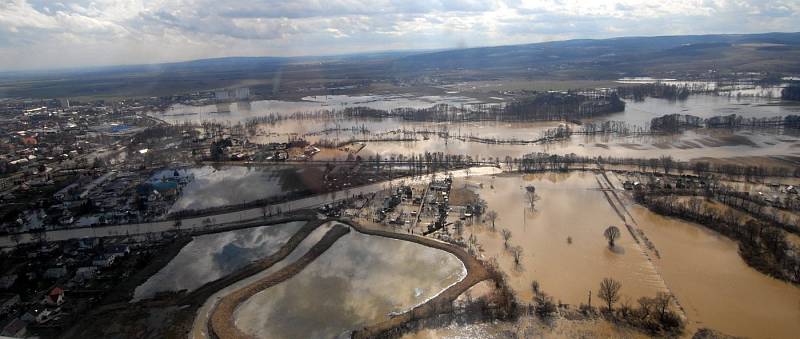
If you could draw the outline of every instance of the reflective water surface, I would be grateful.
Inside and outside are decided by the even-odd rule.
[[[151,297],[157,293],[165,291],[193,290],[206,283],[222,277],[251,262],[275,253],[305,222],[291,222],[289,223],[258,227],[220,233],[197,236],[188,244],[163,268],[135,290],[134,300]]]
[[[364,325],[386,319],[391,312],[401,312],[425,301],[463,278],[466,273],[462,263],[454,256],[446,252],[409,242],[361,234],[353,231],[340,239],[327,251],[295,276],[284,282],[255,295],[240,306],[236,313],[236,325],[246,332],[262,338],[330,338]]]
[[[313,182],[318,179],[318,174],[309,169],[276,166],[264,167],[230,166],[204,166],[177,170],[181,176],[194,176],[193,180],[183,188],[180,196],[169,211],[194,210],[223,206],[234,205],[266,198],[283,195],[318,185]],[[152,177],[160,178],[163,174],[157,173]],[[170,175],[173,170],[166,170]]]

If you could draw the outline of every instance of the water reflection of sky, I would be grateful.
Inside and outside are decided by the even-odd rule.
[[[252,261],[268,256],[276,251],[302,226],[304,222],[293,222],[200,236],[195,238],[181,250],[179,254],[163,268],[135,290],[134,299],[149,298],[158,292],[164,291],[193,290],[208,282],[215,280],[228,274]]]
[[[465,273],[463,266],[457,258],[448,253],[413,243],[372,236],[352,232],[339,240],[327,251],[294,277],[254,296],[241,305],[236,314],[237,326],[260,337],[281,338],[330,338],[356,327],[384,319],[391,311],[401,311],[423,302],[448,286],[462,279]]]
[[[299,101],[262,100],[245,103],[230,103],[199,106],[176,104],[162,113],[154,113],[160,118],[170,122],[180,122],[189,121],[193,122],[208,121],[228,122],[237,123],[255,117],[273,114],[282,115],[298,112],[315,112],[325,110],[332,110],[358,106],[386,110],[401,108],[428,108],[437,104],[462,105],[481,103],[476,99],[460,96],[415,96],[404,94],[395,94],[391,95],[371,95],[351,96],[343,95],[313,96],[305,97]]]
[[[183,176],[193,174],[194,178],[183,190],[181,195],[171,208],[171,212],[183,210],[201,209],[213,207],[232,205],[284,194],[305,188],[297,186],[295,182],[290,180],[284,180],[295,172],[302,172],[302,169],[297,170],[286,167],[267,167],[226,166],[222,167],[203,166],[195,168],[182,169],[178,172]],[[161,178],[164,172],[171,176],[173,170],[167,170],[153,175],[154,179]]]
[[[705,118],[714,116],[735,114],[745,117],[757,117],[755,118],[782,116],[793,114],[800,114],[800,105],[795,105],[776,99],[753,97],[747,97],[704,95],[691,95],[685,100],[672,100],[653,98],[648,98],[643,101],[637,102],[630,100],[626,101],[626,107],[624,112],[604,116],[600,120],[607,120],[624,121],[628,123],[642,126],[653,118],[674,113],[694,115]]]

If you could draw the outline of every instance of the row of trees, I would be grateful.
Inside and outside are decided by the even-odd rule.
[[[638,101],[642,101],[647,97],[659,98],[673,100],[685,100],[693,92],[705,91],[709,89],[705,87],[691,87],[688,85],[679,85],[660,83],[654,83],[650,84],[642,84],[635,86],[622,86],[617,89],[617,93],[624,98],[631,99]]]
[[[800,84],[792,84],[792,85],[785,87],[781,92],[781,98],[784,100],[789,100],[800,101]]]
[[[660,336],[672,336],[680,334],[683,330],[684,324],[680,316],[672,309],[672,295],[660,291],[655,297],[640,297],[634,307],[628,299],[622,300],[622,283],[611,278],[604,278],[600,284],[597,295],[605,304],[600,309],[603,316],[612,321],[625,323],[630,326],[644,330],[653,335]],[[541,290],[539,283],[534,280],[531,285],[534,296],[533,310],[538,317],[547,318],[559,311],[557,305],[553,302],[553,298]],[[579,308],[582,313],[586,315],[596,314],[596,309],[591,306],[591,296],[588,304],[581,304]]]
[[[764,273],[780,279],[800,284],[800,251],[791,244],[787,238],[786,231],[771,223],[753,219],[743,222],[740,215],[732,212],[722,212],[718,209],[706,207],[701,198],[695,197],[688,200],[682,200],[675,196],[652,196],[644,192],[640,192],[635,195],[637,201],[651,210],[659,214],[677,217],[702,224],[725,235],[739,243],[740,254],[749,265]]]
[[[736,176],[742,176],[748,178],[773,176],[778,177],[800,177],[800,168],[756,166],[750,166],[731,164],[716,164],[703,161],[678,161],[669,156],[663,156],[659,158],[636,158],[579,156],[574,154],[560,155],[539,152],[527,154],[521,158],[506,157],[504,161],[510,169],[515,169],[522,172],[557,171],[581,169],[586,169],[588,165],[600,164],[637,167],[641,171],[663,172],[669,174],[675,171],[680,174],[690,171],[699,176],[704,176],[714,173]]]
[[[484,121],[489,120],[512,121],[546,121],[571,120],[585,118],[623,111],[626,104],[614,93],[596,94],[590,95],[573,91],[568,92],[558,92],[536,93],[530,96],[512,101],[504,105],[490,104],[451,105],[445,104],[439,104],[432,107],[419,109],[415,108],[401,108],[388,111],[362,107],[355,107],[345,108],[342,112],[346,117],[368,117],[372,118],[399,117],[407,120],[422,121],[450,122],[455,121]]]
[[[661,132],[676,133],[687,129],[704,128],[723,128],[730,129],[753,128],[790,128],[795,129],[800,128],[800,116],[796,115],[769,117],[745,117],[734,114],[723,116],[716,116],[704,119],[700,117],[686,114],[670,114],[654,118],[650,121],[650,132]]]

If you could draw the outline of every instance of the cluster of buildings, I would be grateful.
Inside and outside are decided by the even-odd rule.
[[[114,288],[122,281],[129,278],[140,264],[152,253],[158,250],[174,239],[174,234],[168,233],[161,235],[153,235],[144,240],[121,237],[100,239],[94,238],[79,239],[63,242],[45,242],[22,246],[3,255],[0,261],[0,336],[15,337],[54,335],[71,325],[79,315],[88,311],[103,298],[115,292]]]

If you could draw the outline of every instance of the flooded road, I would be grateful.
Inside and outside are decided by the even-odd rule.
[[[441,176],[443,172],[415,177],[405,177],[383,182],[351,188],[343,191],[337,191],[279,203],[271,205],[272,210],[287,212],[317,207],[326,204],[348,198],[353,195],[375,193],[403,183],[424,183],[429,181],[431,177],[436,175]],[[174,220],[95,227],[90,227],[54,230],[45,232],[48,241],[60,241],[87,237],[128,236],[169,231],[173,231],[176,229]],[[263,218],[264,211],[260,208],[252,208],[243,210],[216,214],[210,217],[204,216],[182,219],[181,229],[207,229],[218,227],[224,223],[232,223]],[[494,174],[503,172],[498,168],[494,167],[473,167],[468,172],[473,175]],[[0,247],[7,247],[17,245],[9,236],[0,236]],[[34,241],[30,234],[21,234],[17,240],[20,244]],[[456,178],[466,176],[467,170],[458,170],[450,172]],[[213,220],[215,224],[208,224],[209,217]]]
[[[158,292],[187,290],[191,291],[206,283],[222,277],[251,262],[275,253],[305,222],[291,222],[289,223],[272,225],[199,236],[195,237],[190,243],[183,247],[176,257],[171,260],[167,265],[141,285],[137,287],[134,293],[134,300],[152,297]]]
[[[330,249],[295,276],[284,282],[263,291],[250,298],[236,310],[236,325],[245,332],[264,338],[331,338],[353,329],[385,319],[393,312],[401,312],[422,303],[463,278],[467,272],[458,258],[446,252],[409,242],[352,232],[337,241]]]

